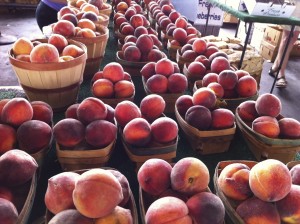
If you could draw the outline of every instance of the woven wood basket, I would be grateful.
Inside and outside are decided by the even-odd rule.
[[[105,166],[108,161],[110,158],[113,150],[115,146],[115,141],[112,142],[112,143],[105,147],[100,149],[94,149],[88,150],[84,149],[82,150],[72,149],[74,150],[67,149],[63,149],[60,145],[56,143],[56,154],[59,162],[61,166],[64,171],[71,171],[81,169],[87,169],[101,167]]]
[[[109,16],[105,14],[101,13],[100,12],[100,16],[98,16],[98,19],[100,19],[96,22],[94,23],[97,25],[101,25],[107,27],[108,27],[109,23]]]
[[[169,39],[168,38],[167,47],[168,52],[169,56],[169,59],[175,62],[176,62],[176,58],[177,50],[181,50],[182,46],[175,46],[171,44],[171,40]]]
[[[24,90],[30,102],[31,101],[43,101],[47,103],[52,107],[54,111],[62,111],[70,105],[76,102],[80,85],[83,80],[83,73],[85,68],[87,56],[87,49],[84,44],[73,40],[68,40],[69,44],[74,44],[82,48],[85,52],[84,54],[72,60],[63,62],[51,63],[31,63],[18,60],[14,58],[12,49],[8,52],[9,56],[9,60],[21,86]],[[47,39],[41,39],[40,42],[47,42]]]
[[[107,3],[104,3],[104,4],[106,7],[106,9],[103,9],[99,10],[99,13],[107,15],[109,18],[112,12],[112,8],[111,4]]]
[[[188,83],[188,89],[192,92],[194,92],[199,88],[202,87],[202,79],[195,79],[194,77],[192,78],[189,71],[188,72],[188,67],[189,63],[185,63],[183,66],[183,74],[187,77]],[[196,87],[197,89],[195,89]]]
[[[258,162],[253,161],[241,160],[234,160],[232,161],[220,161],[216,166],[213,178],[214,187],[216,194],[222,201],[225,207],[226,214],[225,218],[226,222],[226,224],[245,224],[245,223],[237,213],[236,210],[237,206],[241,203],[241,201],[237,201],[229,198],[224,195],[218,184],[218,179],[221,172],[226,166],[235,163],[241,163],[246,165],[251,169]]]
[[[175,114],[179,125],[185,134],[186,137],[192,148],[197,152],[202,155],[212,154],[216,153],[220,153],[228,151],[230,144],[234,137],[236,129],[236,125],[234,123],[234,127],[228,129],[218,130],[205,131],[201,131],[196,128],[189,125],[179,113],[175,106]]]
[[[237,125],[241,132],[249,148],[252,152],[257,160],[260,161],[267,159],[276,159],[284,163],[289,163],[287,162],[293,161],[296,155],[300,150],[300,139],[288,139],[270,138],[260,134],[256,132],[251,128],[251,124],[245,123],[239,116],[237,111],[235,115]]]
[[[134,224],[138,224],[138,213],[137,208],[133,194],[130,188],[129,190],[130,197],[129,199],[125,206],[122,206],[125,208],[130,210],[131,212],[133,223]],[[46,209],[45,216],[45,222],[43,223],[47,224],[50,222],[51,218],[55,217],[54,216],[53,212],[52,214],[48,209]],[[89,169],[82,169],[80,170],[74,170],[73,172],[80,174],[81,174],[88,170]],[[109,170],[116,170],[115,168],[107,167],[101,167],[102,169]]]

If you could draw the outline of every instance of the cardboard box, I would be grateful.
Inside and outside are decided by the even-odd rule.
[[[278,52],[278,46],[275,46],[264,40],[262,40],[260,47],[260,53],[263,58],[270,61],[270,62],[274,62],[275,59]]]
[[[266,27],[263,38],[265,38],[263,39],[273,45],[277,46],[280,43],[282,35],[282,30],[280,26],[272,25],[270,25]]]
[[[269,1],[255,0],[246,0],[244,2],[248,11],[250,15],[255,15],[273,17],[290,17],[294,11],[296,7],[295,4],[295,0],[287,0],[283,2],[284,1],[278,0]]]

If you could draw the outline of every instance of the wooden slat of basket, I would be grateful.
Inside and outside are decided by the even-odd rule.
[[[107,15],[109,18],[112,12],[112,5],[108,3],[104,3],[104,5],[108,8],[99,10],[99,14],[100,13]]]
[[[176,56],[177,50],[179,50],[183,47],[181,46],[175,46],[171,44],[171,40],[169,39],[168,39],[167,45],[167,49],[169,54],[170,61],[171,60],[176,62]]]
[[[300,164],[300,161],[291,161],[286,164],[289,169],[289,170],[295,166],[299,164]]]
[[[105,14],[101,13],[99,13],[98,20],[98,21],[94,23],[98,25],[104,25],[102,26],[108,27],[109,23],[109,16]]]

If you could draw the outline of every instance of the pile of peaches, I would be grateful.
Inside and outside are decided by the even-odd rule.
[[[141,190],[142,188],[141,202],[145,208],[145,223],[153,223],[157,224],[170,223],[209,223],[220,224],[224,223],[225,211],[224,205],[219,197],[210,192],[208,186],[210,178],[208,169],[202,161],[194,157],[187,157],[182,159],[181,159],[172,166],[164,160],[155,158],[147,160],[140,168],[138,171],[137,177]]]
[[[89,150],[103,148],[109,145],[116,140],[117,136],[117,127],[115,123],[114,116],[114,109],[110,106],[106,104],[101,100],[97,98],[93,97],[88,97],[80,103],[74,104],[68,107],[65,113],[65,118],[59,121],[54,125],[53,130],[53,135],[55,140],[62,150],[66,149],[71,150],[81,149],[82,150]]]
[[[133,223],[133,215],[131,210],[127,208],[130,198],[131,190],[127,178],[119,171],[111,169],[93,168],[82,173],[72,172],[63,172],[49,178],[44,200],[46,207],[52,214],[47,216],[49,224],[66,223],[94,223],[98,224],[119,223]]]
[[[47,148],[51,144],[52,138],[52,124],[53,112],[51,107],[46,103],[42,101],[34,101],[30,102],[24,98],[17,97],[12,99],[1,99],[0,104],[0,155],[6,152],[16,148],[23,150],[28,153],[32,155],[38,152]]]
[[[24,207],[24,209],[29,209],[24,206],[26,201],[22,198],[27,198],[30,190],[32,178],[33,178],[38,167],[36,160],[28,153],[22,150],[17,149],[13,149],[6,152],[0,156],[0,217],[1,223],[16,223],[20,222],[19,216]],[[34,200],[31,197],[30,200]]]
[[[79,13],[82,12],[92,11],[96,13],[98,16],[101,12],[101,10],[106,10],[110,8],[110,6],[107,2],[106,0],[75,0],[73,1],[69,1],[68,3],[68,7],[72,8],[75,12],[79,11]]]
[[[255,223],[277,224],[284,223],[300,223],[300,205],[299,166],[289,170],[287,166],[278,160],[272,159],[267,159],[266,161],[259,162],[251,167],[241,162],[234,162],[226,166],[221,172],[217,180],[218,187],[226,197],[234,201],[234,208],[241,219],[246,223],[252,223],[251,220],[255,220]]]
[[[17,59],[25,62],[38,63],[53,63],[69,61],[82,55],[86,52],[84,51],[85,50],[74,44],[69,44],[68,40],[63,36],[59,34],[53,34],[45,41],[47,42],[42,42],[38,40],[34,41],[30,41],[27,37],[22,37],[16,40],[12,47],[12,52],[13,56]]]
[[[238,106],[236,111],[240,118],[247,124],[256,132],[270,138],[295,139],[300,139],[300,122],[293,118],[284,117],[280,114],[282,109],[282,105],[280,99],[276,96],[270,93],[266,93],[259,96],[255,102],[251,100],[245,101]]]

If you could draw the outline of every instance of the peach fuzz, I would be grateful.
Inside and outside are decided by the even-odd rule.
[[[219,83],[213,82],[209,84],[208,83],[207,88],[212,89],[215,94],[217,98],[223,98],[225,93],[224,90],[224,89]]]
[[[80,28],[80,29],[76,34],[75,36],[78,37],[92,38],[97,36],[97,32],[95,32],[91,29],[89,28]]]
[[[140,107],[141,113],[144,118],[150,122],[151,122],[160,117],[163,113],[165,109],[166,104],[164,98],[157,94],[149,94],[142,99],[140,103]]]
[[[207,71],[205,66],[200,62],[196,61],[194,61],[189,64],[187,68],[188,72],[187,76],[190,81],[194,82],[194,81],[203,79],[204,75],[205,77],[206,71]]]
[[[95,120],[90,123],[86,126],[85,133],[85,139],[87,143],[94,147],[99,148],[103,148],[107,146],[113,142],[117,137],[117,129],[116,125],[108,121],[104,120]],[[105,130],[105,132],[102,131]]]
[[[107,109],[103,101],[94,97],[87,97],[89,98],[85,98],[79,105],[77,109],[77,116],[80,121],[84,124],[86,125],[90,123],[95,120],[104,119],[106,118],[107,114]]]
[[[86,12],[91,11],[97,14],[98,16],[99,14],[99,9],[95,6],[89,3],[82,5],[81,10],[81,11]]]
[[[70,44],[64,48],[61,54],[63,56],[72,56],[74,58],[81,56],[83,53],[84,55],[84,50],[76,45],[72,44]]]
[[[283,118],[278,121],[278,122],[280,130],[280,137],[290,139],[299,139],[300,137],[300,122],[293,118]]]
[[[8,224],[12,224],[17,223],[18,219],[18,215],[19,215],[17,210],[14,204],[8,200],[4,199],[5,198],[0,198],[0,219],[2,223]]]
[[[114,84],[114,90],[116,99],[117,98],[126,98],[133,97],[135,92],[135,87],[133,83],[133,82],[126,80],[120,80]]]
[[[251,189],[255,196],[266,202],[274,202],[283,199],[290,191],[292,184],[292,179],[288,169],[286,165],[280,161],[273,159],[268,159],[258,163],[258,164],[254,165],[250,171],[249,178],[249,184]]]
[[[292,178],[292,184],[299,185],[300,185],[300,164],[298,164],[294,166],[290,169],[290,174]]]
[[[115,110],[115,118],[118,123],[120,126],[120,127],[124,128],[126,124],[130,121],[135,118],[140,118],[141,116],[141,112],[139,107],[134,103],[130,101],[126,100],[124,100],[116,105]]]
[[[179,96],[175,102],[175,105],[177,110],[180,115],[184,118],[187,110],[191,107],[194,106],[192,99],[192,96],[188,95],[182,95],[180,96]]]
[[[237,107],[237,112],[239,116],[243,121],[247,122],[251,122],[257,118],[259,116],[257,112],[255,107],[256,101],[252,100],[248,100],[243,102]]]
[[[140,74],[144,77],[145,81],[153,75],[156,74],[155,69],[156,62],[149,62],[143,66],[140,72],[142,73]]]
[[[245,76],[250,76],[250,73],[244,70],[236,70],[235,73],[237,74],[238,78],[239,79]]]
[[[157,196],[161,194],[168,189],[171,185],[171,181],[170,176],[172,168],[172,167],[169,163],[162,159],[156,158],[153,158],[146,160],[139,169],[137,175],[137,179],[141,188],[146,192],[151,195],[153,195]]]
[[[197,53],[192,50],[186,50],[186,52],[185,50],[183,54],[182,52],[182,58],[183,58],[191,62],[195,61],[195,60],[197,57],[198,56]]]
[[[193,42],[192,47],[192,48],[198,55],[203,54],[204,54],[207,49],[207,43],[204,39],[198,38]]]
[[[61,36],[67,37],[71,37],[75,35],[75,27],[73,23],[67,20],[59,20],[59,21],[55,23],[52,29],[53,29],[53,33],[63,35]]]
[[[202,87],[198,89],[193,93],[193,104],[196,105],[200,105],[205,107],[209,109],[210,109],[214,108],[217,100],[216,95],[210,88],[206,87]]]
[[[190,44],[185,44],[185,46],[184,44],[180,50],[181,55],[182,54],[186,51],[188,50],[192,50],[192,45]]]
[[[10,100],[3,106],[1,114],[1,121],[4,123],[17,127],[19,126],[26,121],[31,120],[33,116],[33,110],[31,105],[26,99],[18,97],[17,97]]]
[[[133,219],[130,210],[119,206],[116,206],[112,213],[106,216],[99,218],[95,220],[95,224],[112,224],[116,223],[121,224],[129,224],[133,223]]]
[[[164,58],[158,61],[157,62],[155,66],[156,75],[157,74],[163,75],[167,77],[174,73],[174,68],[173,63],[170,59]]]
[[[238,78],[235,72],[231,70],[224,70],[220,72],[218,78],[218,82],[224,89],[225,90],[231,90],[235,88],[238,82]]]
[[[68,43],[67,39],[63,36],[59,34],[52,34],[48,39],[48,43],[53,45],[57,48],[58,52],[62,52],[62,51],[68,44]]]
[[[41,43],[33,48],[30,54],[30,61],[34,63],[45,63],[58,62],[59,60],[59,53],[57,49],[54,45],[46,43]]]
[[[45,204],[47,208],[51,213],[56,214],[64,210],[76,208],[73,202],[72,194],[75,186],[75,183],[80,175],[74,172],[63,172],[58,174],[57,174],[48,179],[48,183],[44,199]]]
[[[212,121],[211,113],[209,109],[203,106],[197,105],[190,107],[186,112],[185,117],[185,121],[190,125],[200,130],[209,130],[211,125]]]
[[[240,97],[249,97],[254,96],[257,92],[257,83],[255,79],[252,76],[248,75],[250,76],[245,75],[247,76],[242,77],[239,79],[238,80],[237,85],[236,83],[237,92]]]
[[[258,223],[269,224],[280,224],[280,217],[275,205],[271,203],[258,199],[260,198],[253,197],[246,200],[239,204],[236,210],[237,213],[244,222],[248,224],[254,224]]]
[[[14,203],[15,199],[16,199],[14,193],[13,195],[13,191],[9,188],[5,186],[0,186],[0,198],[6,199],[7,200],[13,203]]]
[[[91,91],[93,95],[94,96],[101,99],[102,98],[112,98],[114,95],[114,84],[108,79],[104,78],[96,80],[94,83],[93,83]]]
[[[202,85],[203,87],[207,87],[209,85],[207,84],[214,83],[212,82],[218,83],[218,74],[216,73],[208,73],[206,74],[205,74],[202,80]]]
[[[209,46],[208,48],[207,46],[206,52],[205,50],[204,55],[208,58],[214,53],[219,51],[218,47],[214,46]]]
[[[17,145],[17,136],[16,131],[12,126],[4,124],[0,124],[0,155],[16,147]]]
[[[99,19],[96,13],[95,13],[91,11],[87,11],[89,12],[84,12],[82,15],[81,19],[88,19],[94,22],[98,22],[99,20]]]
[[[216,109],[211,112],[212,120],[211,128],[217,130],[222,129],[226,129],[231,128],[234,126],[235,116],[231,110],[224,108],[219,108],[217,109]]]
[[[181,200],[175,197],[165,197],[158,199],[151,204],[148,209],[145,216],[145,220],[147,224],[166,224],[170,223],[175,224],[191,224],[193,223],[192,219],[189,215],[188,212],[189,214],[188,208],[184,201]]]
[[[225,70],[229,70],[230,68],[230,64],[228,59],[224,57],[220,56],[216,56],[213,60],[212,58],[211,65],[211,71],[218,74]],[[217,53],[212,54],[209,58],[213,57],[215,54],[219,54],[219,52],[215,52]]]
[[[168,91],[171,93],[184,93],[188,86],[188,82],[186,76],[180,73],[174,73],[168,77]]]
[[[190,197],[186,203],[189,210],[189,214],[193,219],[196,223],[210,224],[212,223],[216,224],[220,224],[224,223],[225,215],[225,208],[220,198],[214,194],[210,192],[201,192]]]
[[[252,196],[253,194],[250,188],[249,183],[249,179],[250,169],[247,165],[240,163],[236,162],[238,163],[233,163],[226,166],[221,172],[218,178],[217,182],[220,189],[224,194],[225,195],[230,198],[236,200],[244,200]]]
[[[84,138],[85,134],[85,127],[79,120],[72,118],[67,118],[62,120],[61,120],[56,123],[53,128],[53,135],[57,143],[63,146],[68,147],[73,147],[80,143]]]
[[[60,20],[63,15],[68,14],[75,14],[74,10],[70,7],[69,6],[65,6],[63,7],[59,10],[57,14],[58,20]]]
[[[193,195],[200,192],[204,191],[208,186],[210,179],[209,171],[207,167],[201,160],[194,157],[185,157],[176,162],[172,169],[171,174],[171,183],[172,189],[178,191],[187,195]]]
[[[119,171],[118,170],[108,169],[118,180],[120,182],[122,189],[123,199],[120,203],[119,206],[123,207],[126,206],[127,202],[129,201],[131,196],[131,192],[130,185],[126,176]]]
[[[160,74],[156,74],[152,76],[146,81],[146,86],[148,90],[152,93],[160,94],[162,93],[166,93],[168,89],[168,78],[165,76]]]
[[[153,47],[154,44],[152,39],[149,35],[145,34],[143,34],[139,36],[136,41],[136,45],[140,50],[142,54],[148,54]]]
[[[164,58],[164,56],[163,52],[159,51],[161,50],[156,49],[152,49],[148,54],[148,58],[147,56],[149,62],[156,62]]]
[[[107,104],[104,105],[107,107],[107,115],[105,119],[106,120],[114,124],[116,124],[115,119],[115,115],[114,117],[115,111],[115,109],[111,106]]]
[[[76,209],[69,209],[62,211],[51,218],[51,220],[47,223],[50,224],[56,224],[60,223],[69,224],[73,224],[77,223],[84,224],[94,224],[94,220],[90,218],[86,217],[78,212]]]
[[[106,170],[99,168],[95,168],[82,173],[76,182],[75,187],[73,193],[73,201],[77,210],[82,214],[87,217],[92,218],[97,218],[105,216],[111,213],[118,204],[123,200],[122,189],[121,185],[116,177],[110,172]]]
[[[168,143],[173,141],[177,138],[178,134],[178,126],[176,122],[172,119],[168,117],[161,117],[159,118],[158,118],[151,123],[151,130],[152,136],[155,141],[163,144]]]
[[[23,55],[29,55],[33,48],[34,47],[32,42],[27,38],[25,37],[20,37],[22,38],[18,38],[14,43],[12,47],[12,51],[14,55],[14,56]]]
[[[272,138],[278,138],[279,134],[280,134],[280,130],[278,122],[276,119],[276,118],[268,116],[261,116],[252,121],[252,128],[254,131],[259,133],[267,137]]]
[[[77,113],[77,109],[79,105],[79,103],[75,103],[77,104],[73,104],[68,107],[65,112],[65,118],[73,118],[77,120],[78,120]]]
[[[135,62],[139,62],[140,61],[142,57],[142,53],[141,52],[137,46],[129,46],[124,50],[123,55],[124,53],[124,59],[127,61]]]
[[[124,76],[124,71],[122,65],[116,62],[111,62],[104,66],[103,71],[103,78],[107,78],[108,79],[114,83],[118,81],[123,80]]]
[[[177,28],[179,27],[175,28],[172,34],[173,38],[180,43],[181,46],[185,44],[186,42],[187,37],[187,33],[185,29],[181,28]]]
[[[276,117],[280,114],[282,107],[282,105],[280,99],[276,96],[272,94],[268,93],[264,93],[257,98],[255,107],[256,109],[256,110],[260,116],[267,116]]]
[[[53,111],[51,106],[47,103],[43,101],[33,101],[29,103],[31,104],[33,111],[33,115],[32,120],[38,120],[43,121],[48,124],[50,125],[52,124],[53,116]]]

